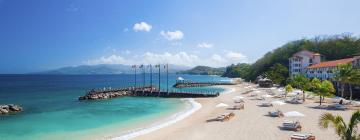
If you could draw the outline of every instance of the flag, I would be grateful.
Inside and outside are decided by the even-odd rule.
[[[160,64],[155,65],[156,68],[159,68],[160,66]]]
[[[143,64],[139,66],[139,68],[143,68]]]
[[[136,68],[136,65],[132,65],[132,68]]]

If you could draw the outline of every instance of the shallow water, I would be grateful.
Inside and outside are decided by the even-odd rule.
[[[70,76],[58,75],[0,75],[0,104],[9,103],[20,104],[24,109],[24,111],[15,115],[0,116],[0,139],[10,139],[14,140],[19,139],[75,139],[87,133],[95,133],[111,129],[132,128],[138,124],[145,123],[165,115],[168,115],[179,110],[183,109],[184,103],[178,99],[153,98],[139,97],[126,97],[107,100],[95,101],[83,101],[79,102],[77,98],[82,95],[88,90],[95,88],[112,87],[114,88],[134,85],[133,75],[74,75]],[[179,75],[171,74],[169,77],[169,85],[173,85],[177,76],[196,81],[217,81],[227,79],[214,76],[203,76]],[[216,88],[207,88],[193,89],[182,89],[189,91],[201,90],[216,91],[222,91],[222,89]],[[166,77],[162,77],[161,86],[166,88]],[[139,79],[138,84],[144,82]],[[154,77],[154,83],[158,82]],[[145,84],[149,84],[149,78]]]

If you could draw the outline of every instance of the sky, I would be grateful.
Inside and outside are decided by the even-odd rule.
[[[360,0],[105,0],[0,0],[0,73],[23,73],[41,71],[67,66],[106,64],[148,64],[167,63],[192,67],[198,65],[205,65],[215,67],[220,67],[235,63],[253,63],[267,52],[279,47],[287,42],[303,38],[310,38],[320,35],[332,35],[344,33],[351,33],[359,37],[360,13]]]

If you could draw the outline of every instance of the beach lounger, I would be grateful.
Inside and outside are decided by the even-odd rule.
[[[303,133],[296,133],[291,135],[291,140],[315,140],[315,136],[314,136],[310,133],[305,134]]]
[[[260,105],[263,107],[273,107],[273,104],[269,102],[265,102]]]
[[[233,108],[230,108],[234,110],[239,110],[244,109],[244,104],[243,103],[239,103],[241,104],[234,105]]]
[[[274,117],[284,117],[284,113],[283,115],[282,111],[278,110],[277,111],[269,112],[268,111],[269,116]]]
[[[249,95],[251,96],[249,97],[255,97],[259,95],[253,93]]]
[[[303,102],[303,100],[297,98],[293,98],[289,100],[286,100],[287,103],[296,104],[302,104]]]
[[[221,121],[221,122],[230,120],[230,119],[234,117],[236,115],[232,112],[230,113],[226,113],[219,116],[213,119],[207,120],[207,122],[217,121]]]
[[[283,121],[282,128],[282,129],[296,131],[301,131],[302,127],[300,123],[301,122],[295,121],[297,122],[291,121],[285,121],[284,123]]]
[[[233,101],[236,103],[244,103],[244,100],[242,99],[237,99]]]
[[[348,109],[345,105],[337,104],[331,104],[333,105],[328,105],[328,109],[337,110],[344,110]]]
[[[265,98],[263,97],[256,97],[256,100],[265,100]]]

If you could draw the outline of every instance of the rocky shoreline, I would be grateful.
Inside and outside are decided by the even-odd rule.
[[[23,110],[22,107],[18,106],[20,105],[10,104],[2,104],[4,105],[0,105],[0,115],[5,114],[15,113],[20,112]]]

